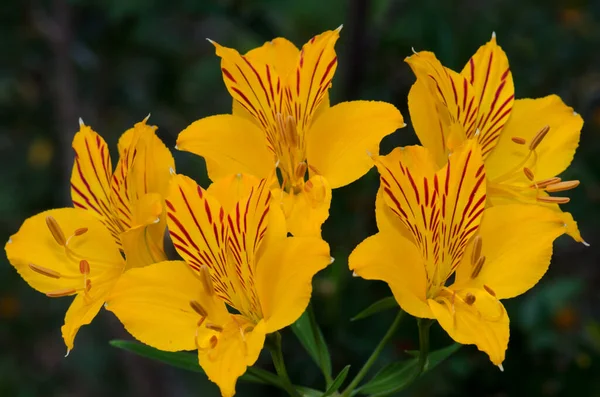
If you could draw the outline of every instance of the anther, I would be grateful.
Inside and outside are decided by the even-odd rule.
[[[531,181],[533,181],[535,177],[531,169],[524,167],[523,170],[524,173],[527,178]]]
[[[210,338],[209,342],[210,344],[210,348],[213,349],[215,348],[218,342],[218,338],[214,335]]]
[[[479,260],[481,256],[482,242],[480,235],[476,235],[474,239],[473,244],[472,254],[471,261],[473,265],[476,265]]]
[[[203,308],[199,302],[195,301],[190,301],[189,303],[191,308],[198,314],[204,318],[208,316],[208,314],[204,308]]]
[[[62,289],[60,290],[52,291],[45,294],[49,297],[62,297],[72,295],[76,293],[76,290],[74,289]]]
[[[208,329],[218,332],[222,332],[223,330],[223,328],[222,327],[211,323],[207,323],[205,327]]]
[[[90,272],[90,266],[88,261],[86,260],[81,260],[79,264],[79,269],[81,274],[86,275],[88,275]]]
[[[547,186],[545,190],[548,192],[558,192],[563,191],[570,190],[578,186],[579,186],[580,182],[579,180],[572,180],[570,181],[566,181],[557,183]]]
[[[314,185],[312,181],[308,180],[304,185],[304,191],[308,193],[313,189]]]
[[[530,150],[535,150],[545,137],[549,131],[550,127],[546,125],[541,129],[531,141],[529,147]]]
[[[208,268],[206,265],[202,265],[199,271],[200,275],[200,279],[203,285],[205,292],[211,297],[214,293],[214,288],[211,276]]]
[[[88,231],[88,228],[84,228],[79,228],[75,230],[74,235],[76,236],[80,236],[84,234]]]
[[[297,179],[304,178],[307,168],[307,164],[304,162],[302,162],[298,164],[295,171],[295,175]]]
[[[464,300],[466,304],[470,306],[474,304],[476,300],[476,296],[469,292],[470,293],[467,293],[465,298]]]
[[[85,291],[85,292],[89,292],[91,290],[92,286],[91,280],[90,279],[86,279],[85,284],[86,282]]]
[[[535,182],[535,183],[529,186],[532,188],[544,188],[550,185],[555,184],[559,182],[561,182],[561,178],[557,177],[552,177],[554,178],[550,178]]]
[[[471,276],[472,279],[475,279],[479,274],[485,262],[485,256],[480,256],[476,263],[475,263]]]
[[[496,297],[496,295],[494,291],[489,287],[487,285],[483,285],[484,288],[491,296]]]
[[[556,204],[565,204],[569,202],[571,198],[565,197],[553,197],[547,196],[549,197],[537,197],[537,201],[545,203]]]
[[[520,145],[524,145],[526,142],[526,140],[524,138],[515,136],[510,139],[515,143]]]
[[[52,235],[56,241],[59,245],[64,246],[66,243],[65,235],[55,219],[51,216],[47,216],[46,219],[46,223]]]
[[[58,279],[61,277],[61,274],[51,269],[40,266],[30,263],[29,268],[35,272],[48,277]]]

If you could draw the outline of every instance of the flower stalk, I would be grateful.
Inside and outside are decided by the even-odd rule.
[[[395,333],[404,315],[404,311],[400,310],[393,321],[388,330],[374,350],[359,372],[345,390],[341,394],[342,397],[348,397],[359,384],[366,375],[372,366],[376,361],[378,357]]]
[[[277,374],[281,380],[283,387],[291,397],[300,397],[299,393],[295,389],[288,375],[284,360],[282,351],[281,334],[278,332],[268,335],[266,345],[271,354],[272,360]]]

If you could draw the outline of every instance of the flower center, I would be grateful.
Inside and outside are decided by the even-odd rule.
[[[288,191],[293,191],[301,188],[303,184],[307,169],[304,136],[297,128],[297,122],[292,115],[285,116],[278,112],[276,119],[276,133],[273,142],[273,146],[277,159],[277,166],[280,170],[282,175],[282,186]]]
[[[521,162],[517,164],[507,172],[489,181],[489,187],[492,192],[505,195],[514,196],[525,201],[530,201],[534,200],[541,203],[560,204],[565,204],[571,200],[567,197],[550,196],[544,193],[552,193],[570,190],[576,187],[581,183],[577,180],[563,181],[557,177],[536,180],[535,171],[538,159],[538,153],[536,149],[550,131],[550,126],[544,126],[532,139],[529,144],[528,151]],[[515,136],[510,139],[517,145],[525,145],[527,142],[524,138]],[[527,185],[517,181],[523,175],[531,182]]]

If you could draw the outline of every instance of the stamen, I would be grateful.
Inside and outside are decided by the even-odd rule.
[[[84,234],[88,231],[88,228],[87,228],[83,227],[85,228],[80,228],[75,230],[74,235],[76,236],[80,236]]]
[[[202,316],[201,316],[199,321],[197,322],[197,326],[200,327],[201,327],[204,322],[206,319],[206,317]]]
[[[467,293],[465,298],[464,300],[466,304],[470,306],[473,305],[476,300],[476,296],[469,292],[470,293]]]
[[[526,140],[524,138],[515,136],[510,139],[515,143],[520,145],[524,145],[526,142]]]
[[[208,316],[208,315],[207,311],[203,308],[199,302],[195,301],[190,301],[190,307],[197,313],[204,318]]]
[[[55,219],[51,216],[47,216],[46,219],[46,223],[52,235],[56,241],[59,245],[64,246],[66,242],[66,239],[64,234],[62,230]]]
[[[84,275],[88,275],[90,272],[90,266],[88,261],[86,260],[81,260],[79,264],[80,273]]]
[[[89,292],[91,290],[92,286],[91,279],[86,279],[85,281],[86,285],[85,288],[85,292]]]
[[[565,204],[569,202],[571,198],[565,197],[537,197],[537,201],[545,203],[556,204]]]
[[[223,330],[223,328],[222,327],[211,323],[207,323],[205,327],[208,329],[218,332],[222,332]]]
[[[297,179],[304,178],[307,169],[307,165],[305,162],[301,162],[296,168],[295,173],[295,175]]]
[[[200,279],[203,285],[205,292],[211,297],[214,293],[214,288],[211,276],[208,268],[205,264],[200,267]]]
[[[60,290],[52,291],[45,294],[49,297],[62,297],[72,295],[76,293],[76,290],[74,289],[62,289]]]
[[[482,243],[482,239],[480,235],[478,235],[480,234],[476,235],[474,239],[473,244],[472,254],[471,261],[473,265],[476,265],[478,261],[481,256]]]
[[[526,167],[524,167],[523,170],[524,173],[527,178],[531,181],[532,181],[536,178],[535,177],[533,173],[532,170]]]
[[[544,188],[552,184],[557,184],[555,183],[561,182],[561,178],[557,177],[553,177],[536,182],[533,183],[535,184],[530,185],[530,188]]]
[[[485,262],[485,256],[480,256],[475,265],[472,272],[471,277],[473,279],[475,279],[479,274]]]
[[[483,285],[484,288],[491,296],[496,297],[496,295],[494,291],[489,287],[487,285]]]
[[[308,180],[305,184],[304,187],[304,191],[308,193],[313,189],[314,185],[312,181]]]
[[[286,120],[285,131],[286,134],[292,147],[296,147],[297,145],[297,135],[296,124],[295,120],[292,116],[288,116]]]
[[[210,338],[209,342],[210,344],[210,348],[213,349],[215,348],[218,342],[218,338],[214,335]]]
[[[540,144],[547,134],[551,128],[547,125],[540,130],[532,140],[530,143],[529,149],[533,151],[534,150],[536,149],[539,144]]]
[[[570,190],[578,186],[579,186],[580,182],[579,180],[573,180],[571,181],[566,181],[553,184],[546,187],[546,191],[549,192],[558,192],[563,191]]]
[[[58,279],[62,276],[60,273],[51,269],[40,266],[30,263],[29,268],[35,272],[40,274],[51,278]]]

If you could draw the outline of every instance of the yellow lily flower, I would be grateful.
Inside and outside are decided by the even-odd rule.
[[[168,226],[175,248],[185,261],[160,262],[143,268],[129,270],[120,278],[105,308],[115,313],[130,333],[144,343],[164,351],[197,350],[200,364],[210,379],[220,387],[223,396],[234,396],[236,380],[256,361],[264,343],[265,335],[291,325],[303,312],[310,301],[312,276],[332,262],[327,243],[317,237],[288,237],[284,214],[273,199],[266,179],[258,180],[249,176],[227,178],[214,184],[206,191],[188,177],[177,175],[173,177],[167,202]],[[239,201],[230,199],[245,194]]]
[[[154,133],[156,127],[148,126],[145,119],[123,134],[119,141],[120,158],[114,174],[106,142],[89,127],[80,122],[80,131],[74,136],[73,145],[76,154],[71,180],[71,191],[74,208],[55,209],[43,212],[25,220],[19,231],[10,238],[5,247],[9,261],[31,287],[51,297],[77,295],[66,314],[62,335],[69,352],[73,347],[74,339],[79,328],[90,323],[104,303],[115,282],[126,268],[143,266],[166,258],[163,249],[163,238],[166,224],[162,202],[174,163],[171,154]]]
[[[451,154],[446,164],[441,168],[436,165],[434,153],[420,146],[397,148],[388,155],[375,159],[382,180],[375,208],[379,232],[360,243],[349,256],[349,266],[356,276],[388,283],[398,304],[407,312],[415,317],[436,319],[454,340],[463,344],[474,344],[488,355],[494,364],[501,365],[504,359],[509,337],[509,318],[500,300],[520,295],[535,285],[548,268],[554,239],[568,231],[568,227],[574,223],[570,215],[539,206],[516,204],[484,208],[486,199],[485,171],[480,146],[472,140],[468,140]]]
[[[366,101],[344,102],[330,108],[328,93],[337,65],[337,58],[334,48],[340,29],[316,35],[299,50],[285,38],[277,38],[243,55],[234,50],[212,42],[221,61],[221,68],[226,86],[233,99],[233,114],[212,116],[196,121],[179,134],[177,148],[205,157],[209,177],[213,181],[230,174],[247,173],[264,179],[272,174],[274,167],[280,168],[281,183],[274,192],[285,212],[289,230],[294,235],[319,234],[322,224],[328,217],[332,189],[344,186],[358,179],[373,166],[369,154],[378,154],[380,140],[405,125],[401,113],[392,105],[384,102]]]
[[[448,152],[467,139],[476,139],[481,145],[487,173],[488,205],[510,204],[520,202],[551,207],[559,211],[558,205],[569,202],[569,197],[556,197],[548,194],[572,189],[580,184],[577,180],[563,181],[557,176],[569,166],[576,150],[583,122],[582,118],[555,95],[534,99],[515,99],[513,79],[506,54],[497,43],[494,34],[491,40],[480,48],[459,73],[444,67],[431,52],[418,52],[406,59],[418,79],[410,91],[408,100],[411,120],[422,144],[430,149],[440,167],[446,162]],[[583,242],[577,228],[573,227],[569,231],[576,241]]]

